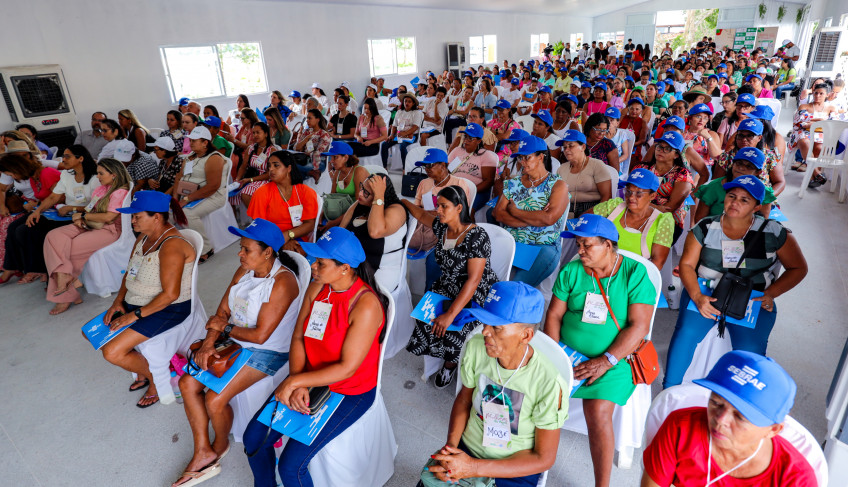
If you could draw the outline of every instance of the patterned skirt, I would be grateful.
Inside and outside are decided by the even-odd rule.
[[[465,324],[460,331],[446,331],[443,337],[438,337],[431,333],[432,325],[421,321],[416,320],[415,327],[406,348],[411,353],[418,356],[427,355],[437,358],[441,358],[447,362],[458,362],[460,353],[467,336],[481,322],[473,321]]]

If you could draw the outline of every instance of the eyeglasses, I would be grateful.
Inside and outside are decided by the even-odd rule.
[[[593,129],[592,130],[599,133],[607,133],[608,131],[609,130],[605,128],[593,127]]]
[[[720,103],[723,105],[727,105],[733,103],[733,101],[731,100],[722,100]]]
[[[650,195],[652,193],[648,191],[636,191],[628,189],[625,189],[624,192],[625,196],[635,196],[638,198],[640,198],[646,195]]]
[[[665,153],[669,153],[673,151],[675,149],[674,148],[667,144],[663,143],[664,144],[657,144],[656,149],[659,152]]]
[[[741,131],[737,131],[736,135],[737,139],[743,139],[748,140],[752,139],[757,136],[756,135],[750,132],[744,133]]]
[[[372,194],[371,192],[366,189],[365,190],[364,182],[362,183],[360,183],[360,192],[367,198],[371,196]]]

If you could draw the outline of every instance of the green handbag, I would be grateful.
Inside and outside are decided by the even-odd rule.
[[[323,211],[324,217],[328,220],[333,220],[342,216],[350,207],[354,203],[354,199],[351,195],[340,193],[331,193],[323,195]]]

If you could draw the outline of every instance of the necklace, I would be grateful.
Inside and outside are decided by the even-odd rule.
[[[500,368],[498,363],[496,367],[496,372],[498,376],[498,381],[504,383],[501,387],[501,391],[494,397],[488,402],[494,401],[497,397],[502,396],[504,391],[511,380],[518,372],[520,370],[529,351],[529,345],[525,345],[525,350],[521,360],[518,366],[508,378],[505,383],[501,377],[499,369]]]
[[[625,210],[623,218],[622,225],[623,227],[627,228],[627,214],[628,214],[630,210],[628,209],[629,210]],[[641,226],[638,227],[637,230],[642,231],[644,227],[648,220],[646,217]]]
[[[151,247],[149,247],[147,251],[143,251],[143,256],[147,255],[151,252],[153,248],[156,248],[156,246],[164,235],[173,227],[172,225],[168,225],[168,226],[160,235],[156,240]],[[142,245],[142,250],[147,240],[146,236]]]
[[[549,174],[547,171],[543,174],[543,176],[537,179],[531,179],[530,175],[528,173],[527,176],[531,186],[536,187],[537,183],[547,178]]]
[[[443,179],[439,182],[434,185],[437,187],[441,187],[442,184],[449,179],[450,175],[450,173],[448,173],[448,175]]]

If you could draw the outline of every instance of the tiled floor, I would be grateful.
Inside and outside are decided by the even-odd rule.
[[[57,317],[50,317],[39,283],[22,286],[13,283],[0,287],[0,392],[0,484],[12,486],[166,486],[176,479],[191,455],[192,440],[182,407],[176,404],[139,410],[134,405],[141,393],[127,393],[130,375],[107,364],[78,333],[80,325],[107,307],[110,301],[86,294],[86,302]],[[797,379],[798,393],[793,414],[821,441],[825,433],[825,396],[846,337],[848,252],[848,205],[839,205],[833,195],[821,189],[809,191],[803,201],[796,198],[800,174],[789,174],[789,186],[780,199],[790,227],[800,242],[811,269],[802,285],[777,300],[780,312],[768,351]],[[391,487],[411,486],[429,454],[443,444],[452,398],[450,391],[438,391],[420,380],[424,361],[402,352],[385,364],[383,391],[399,446]],[[586,436],[562,432],[556,465],[551,471],[548,486],[592,486],[592,468]],[[207,310],[214,310],[237,264],[235,246],[217,253],[210,262],[201,267],[200,294]],[[205,484],[211,487],[252,484],[246,459],[237,446],[224,462],[223,474]],[[677,313],[661,309],[657,316],[654,337],[663,360]],[[636,465],[628,470],[613,469],[612,486],[637,486],[641,475],[637,451]],[[781,126],[785,134],[791,114],[783,113]]]

